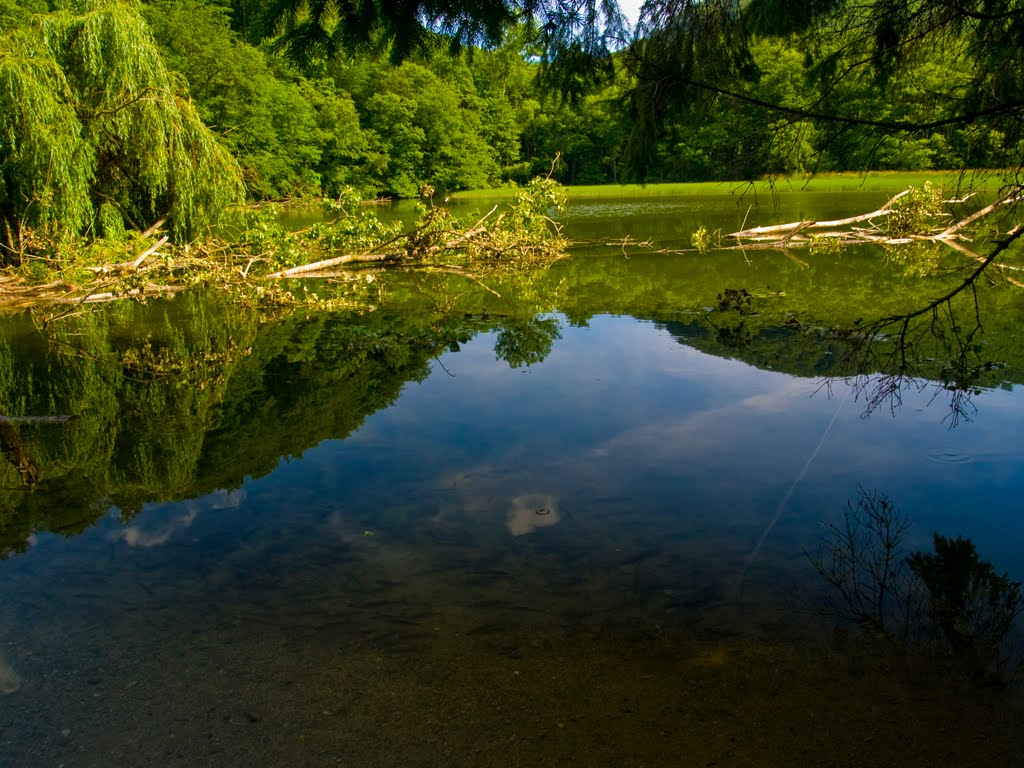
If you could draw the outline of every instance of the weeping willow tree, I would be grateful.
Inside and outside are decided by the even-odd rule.
[[[31,233],[57,236],[68,233],[98,235],[117,227],[141,229],[164,217],[179,240],[216,219],[226,205],[242,197],[241,177],[236,162],[202,121],[161,58],[147,26],[134,5],[104,0],[89,0],[74,10],[36,16],[22,27],[0,35],[0,213],[3,229],[0,240],[7,262],[20,256]]]

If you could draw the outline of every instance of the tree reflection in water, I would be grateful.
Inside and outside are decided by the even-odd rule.
[[[949,399],[949,412],[945,418],[951,428],[972,419],[978,410],[973,399],[985,389],[1001,384],[999,372],[1005,364],[985,356],[984,331],[977,290],[978,282],[999,256],[1024,233],[1024,226],[1018,225],[995,244],[986,257],[971,255],[980,262],[960,283],[941,296],[916,309],[867,321],[857,320],[852,327],[832,330],[833,335],[843,348],[840,369],[853,371],[840,377],[849,383],[856,398],[864,404],[864,416],[886,408],[893,414],[902,406],[904,391],[922,392],[934,387],[933,401],[944,393]],[[835,377],[829,377],[823,385],[830,389]]]

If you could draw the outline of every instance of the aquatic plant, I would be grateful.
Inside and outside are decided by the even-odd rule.
[[[710,243],[710,236],[706,226],[701,225],[691,236],[691,243],[699,252],[704,253],[708,250]]]

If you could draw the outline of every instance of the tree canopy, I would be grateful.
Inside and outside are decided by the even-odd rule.
[[[192,103],[181,95],[181,84],[167,68],[147,25],[134,6],[98,0],[76,10],[37,15],[1,36],[0,58],[0,216],[4,220],[0,239],[12,251],[17,250],[30,229],[56,227],[69,231],[141,228],[159,218],[167,218],[176,234],[183,236],[213,218],[228,203],[240,198],[241,186],[237,163],[200,119]]]
[[[400,61],[416,50],[430,49],[443,40],[453,49],[471,45],[497,45],[509,27],[523,22],[536,23],[542,49],[575,59],[577,64],[602,59],[625,37],[624,19],[615,0],[345,0],[271,0],[256,11],[257,21],[254,27],[258,35],[272,38],[297,61],[305,63],[318,56],[332,57],[342,52],[389,47],[393,61]]]
[[[869,152],[881,150],[886,141],[933,135],[978,124],[1000,133],[1005,151],[999,165],[1020,167],[1024,119],[1024,4],[1019,0],[872,0],[866,4],[840,0],[753,0],[748,4],[731,0],[648,0],[623,63],[635,80],[626,100],[634,120],[631,155],[642,166],[650,145],[675,116],[710,110],[722,99],[762,109],[789,126],[808,122],[829,133],[829,143],[841,142],[852,133],[867,144]],[[755,52],[767,35],[781,38],[802,55],[806,92],[792,99],[774,97],[761,91],[766,73]]]
[[[168,219],[178,237],[188,237],[244,192],[251,200],[346,194],[416,196],[422,184],[446,191],[504,183],[524,183],[562,157],[554,178],[564,183],[725,180],[829,170],[996,168],[1020,172],[1024,157],[1024,0],[748,0],[647,0],[634,30],[628,31],[613,0],[315,0],[141,0],[76,0],[53,10],[38,0],[0,0],[0,235],[11,261],[27,233],[52,228],[93,236]]]
[[[617,154],[637,179],[664,178],[664,154],[686,157],[684,173],[736,174],[701,154],[722,152],[739,159],[747,175],[831,167],[990,166],[1018,168],[1024,157],[1024,1],[1012,0],[645,0],[636,27],[630,32],[614,0],[366,0],[350,3],[321,0],[275,0],[260,7],[258,32],[303,65],[344,52],[387,50],[395,62],[445,41],[454,47],[470,44],[494,47],[510,24],[527,24],[533,31],[538,85],[578,103],[615,81],[625,132]]]

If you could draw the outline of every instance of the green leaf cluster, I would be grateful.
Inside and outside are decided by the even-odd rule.
[[[227,205],[239,199],[242,193],[237,163],[205,125],[191,103],[181,96],[181,85],[168,69],[136,7],[106,0],[97,0],[74,9],[29,17],[27,23],[4,34],[0,64],[0,214],[4,229],[0,235],[10,255],[20,253],[22,243],[34,228],[51,232],[98,233],[101,208],[111,205],[129,227],[143,229],[157,218],[167,218],[176,236],[184,238],[216,219]],[[103,217],[110,226],[109,207]]]

